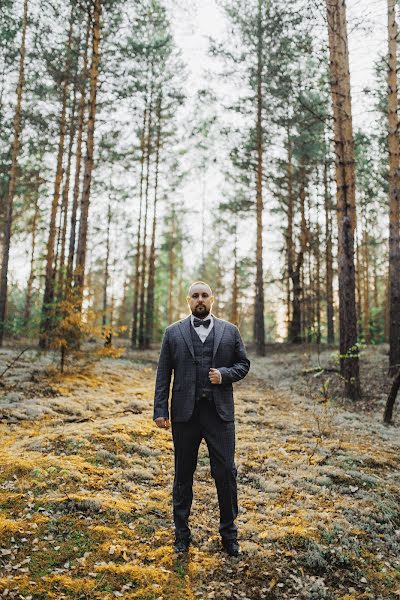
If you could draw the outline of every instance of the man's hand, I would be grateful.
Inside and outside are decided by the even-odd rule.
[[[169,428],[170,424],[170,422],[168,418],[161,417],[157,417],[159,418],[155,419],[155,424],[156,422],[157,427],[162,428]]]
[[[221,384],[222,382],[222,378],[221,374],[218,369],[212,368],[210,368],[209,375],[209,379],[212,384]]]

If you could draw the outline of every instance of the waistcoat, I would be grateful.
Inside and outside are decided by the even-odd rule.
[[[212,392],[212,385],[209,379],[209,371],[212,366],[214,339],[214,326],[203,343],[191,324],[191,333],[195,357],[196,363],[196,398],[204,391],[208,391]]]

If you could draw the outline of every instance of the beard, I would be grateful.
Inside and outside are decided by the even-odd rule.
[[[202,319],[206,318],[210,313],[210,310],[208,309],[204,306],[199,306],[194,309],[193,308],[192,314],[196,317]]]

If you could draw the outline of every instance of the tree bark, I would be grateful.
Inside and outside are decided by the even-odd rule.
[[[3,249],[0,286],[0,347],[3,343],[6,315],[7,295],[9,258],[13,216],[13,206],[16,187],[20,141],[22,114],[22,100],[25,75],[26,37],[28,13],[28,0],[24,0],[24,6],[22,26],[22,36],[20,50],[19,71],[17,89],[17,100],[14,118],[14,134],[12,147],[10,172],[7,197],[5,211],[3,243]]]
[[[57,227],[56,223],[58,210],[63,173],[63,161],[66,126],[66,114],[69,80],[70,74],[69,69],[73,32],[73,18],[74,8],[72,5],[69,28],[67,47],[67,57],[62,91],[61,106],[59,125],[59,138],[56,169],[53,198],[52,202],[46,254],[45,287],[42,308],[39,345],[42,349],[48,348],[50,341],[49,337],[53,324],[54,306],[53,308],[54,296],[54,287],[56,274],[54,261],[55,255],[55,246]]]
[[[300,170],[300,195],[299,193],[300,205],[301,226],[300,233],[300,246],[295,265],[290,266],[290,277],[292,281],[293,294],[292,307],[292,318],[290,332],[290,341],[293,343],[301,343],[303,338],[302,335],[302,300],[303,288],[301,280],[301,272],[303,267],[304,257],[309,239],[309,234],[305,214],[306,186],[306,175],[304,162],[301,163]]]
[[[68,290],[71,287],[73,274],[76,239],[76,231],[78,204],[80,188],[80,179],[82,160],[82,153],[83,133],[85,121],[86,92],[88,69],[88,52],[91,29],[91,16],[89,11],[87,17],[87,21],[81,81],[80,96],[78,114],[78,122],[77,126],[78,132],[77,136],[75,166],[75,171],[72,206],[71,208],[70,229],[67,270],[67,281],[66,286]]]
[[[235,218],[234,233],[234,262],[233,275],[232,290],[231,313],[231,322],[237,326],[239,325],[239,320],[238,297],[239,292],[238,281],[238,272],[237,249],[238,245],[237,226],[236,216]]]
[[[400,153],[399,140],[398,98],[397,65],[397,38],[398,32],[396,20],[396,0],[388,0],[388,127],[389,173],[389,275],[390,315],[389,342],[390,346],[389,353],[389,374],[394,375],[400,367],[400,220],[400,212],[399,171],[400,167],[399,160]]]
[[[400,388],[400,371],[399,369],[392,382],[391,388],[389,394],[386,405],[384,415],[384,422],[388,424],[392,421],[393,411],[394,406],[399,388]]]
[[[61,301],[64,297],[65,286],[67,271],[65,263],[66,238],[67,234],[68,207],[70,184],[73,147],[76,129],[75,118],[77,83],[77,74],[75,71],[73,95],[73,98],[70,117],[69,138],[67,158],[67,162],[64,185],[62,194],[61,211],[61,226],[60,231],[61,247],[58,271],[57,294],[58,301]]]
[[[149,274],[147,291],[146,312],[145,337],[144,344],[146,348],[149,348],[153,338],[154,322],[154,305],[155,283],[155,245],[157,217],[158,183],[160,155],[161,137],[162,100],[160,95],[157,102],[157,110],[156,114],[157,122],[156,145],[155,172],[154,198],[152,232],[150,253],[149,258]]]
[[[109,201],[108,209],[107,214],[107,224],[106,247],[106,252],[104,273],[103,288],[103,300],[102,323],[102,334],[105,339],[105,346],[107,343],[107,333],[106,329],[107,323],[108,297],[109,269],[110,245],[110,232],[112,216],[111,209],[111,201]]]
[[[344,0],[326,0],[330,58],[330,78],[334,123],[336,169],[338,236],[339,318],[340,342],[340,363],[341,373],[345,383],[345,395],[354,400],[359,399],[361,395],[359,375],[359,356],[355,299],[354,236],[356,221],[354,141],[353,137],[347,33],[346,6]]]
[[[39,191],[41,180],[39,172],[37,170],[35,177],[33,193],[33,207],[34,211],[32,221],[31,235],[32,237],[30,264],[30,271],[27,283],[27,287],[25,300],[24,317],[24,323],[26,329],[29,325],[29,323],[31,312],[32,294],[34,279],[35,281],[35,262],[36,240],[39,216]]]
[[[334,314],[333,291],[333,265],[332,242],[332,234],[331,197],[329,187],[329,180],[328,161],[324,160],[324,198],[325,220],[325,260],[326,278],[325,282],[326,288],[327,334],[327,343],[334,343]]]
[[[150,159],[152,148],[152,132],[153,106],[153,89],[151,84],[150,99],[149,104],[148,130],[146,148],[146,174],[145,197],[145,206],[143,232],[142,253],[141,260],[142,258],[141,278],[140,293],[139,316],[139,329],[138,342],[139,348],[143,349],[145,346],[145,301],[147,262],[147,228],[149,197],[150,171]]]
[[[140,186],[139,209],[139,213],[137,233],[137,239],[135,261],[134,292],[132,313],[132,326],[131,345],[132,349],[136,348],[138,341],[138,314],[139,302],[140,280],[140,268],[141,246],[142,207],[143,203],[144,164],[145,162],[145,139],[146,133],[148,108],[147,103],[147,98],[146,96],[143,118],[143,124],[141,138],[141,159]]]
[[[264,312],[264,292],[263,269],[263,242],[262,238],[263,228],[263,141],[262,108],[263,101],[262,88],[263,64],[262,50],[263,48],[262,25],[262,17],[261,12],[262,4],[262,0],[258,0],[257,39],[257,104],[256,137],[257,170],[256,187],[256,209],[257,223],[256,246],[256,274],[254,328],[257,354],[260,356],[265,356],[265,335]]]
[[[81,202],[80,221],[74,282],[74,286],[76,290],[76,308],[80,314],[82,310],[84,281],[87,246],[88,220],[89,210],[91,181],[94,162],[94,142],[95,124],[97,104],[97,93],[100,55],[101,27],[102,0],[94,0],[93,7],[92,51],[90,73],[90,83],[86,151],[85,164]]]

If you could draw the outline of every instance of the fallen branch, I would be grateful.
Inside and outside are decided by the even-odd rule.
[[[14,358],[0,374],[0,378],[3,377],[6,372],[13,367],[13,366],[19,359],[25,351],[29,349],[30,348],[26,347]]]

